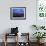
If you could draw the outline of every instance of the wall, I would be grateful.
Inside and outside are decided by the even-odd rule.
[[[6,32],[11,32],[8,30],[6,30],[12,27],[17,27],[15,26],[19,27],[19,32],[30,32],[30,36],[32,37],[32,33],[36,31],[32,31],[31,26],[32,24],[36,24],[36,0],[0,0],[0,34],[2,34]],[[10,7],[26,7],[26,20],[10,20]]]

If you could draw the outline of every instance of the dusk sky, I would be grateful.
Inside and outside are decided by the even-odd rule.
[[[22,8],[15,8],[17,9],[13,9],[13,13],[24,13],[24,9]]]

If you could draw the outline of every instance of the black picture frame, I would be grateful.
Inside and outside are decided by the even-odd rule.
[[[26,18],[26,7],[11,7],[10,10],[10,19],[13,20],[25,20]]]

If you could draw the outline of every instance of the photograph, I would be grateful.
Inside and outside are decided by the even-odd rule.
[[[11,20],[15,20],[18,19],[19,20],[26,19],[26,7],[11,7],[10,10],[10,18]]]

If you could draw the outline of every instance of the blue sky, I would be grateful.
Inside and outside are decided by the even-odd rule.
[[[17,8],[12,10],[14,11],[12,12],[17,13],[24,13],[24,9],[22,8]]]

